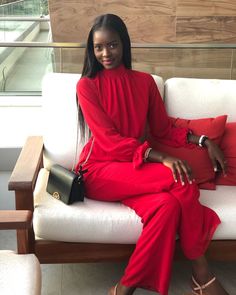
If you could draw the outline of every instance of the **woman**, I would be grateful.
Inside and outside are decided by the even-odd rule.
[[[91,131],[92,137],[83,150],[77,168],[84,162],[88,171],[85,175],[86,193],[88,198],[104,201],[119,201],[133,209],[141,217],[143,224],[143,230],[123,276],[118,284],[109,291],[109,295],[133,294],[136,288],[143,288],[158,292],[163,295],[167,295],[174,251],[176,234],[179,234],[182,249],[186,257],[192,261],[192,286],[195,294],[224,295],[228,294],[211,273],[204,255],[215,230],[220,222],[215,212],[199,203],[199,190],[193,179],[191,170],[187,163],[152,149],[145,139],[145,132],[147,124],[152,135],[158,140],[175,147],[199,144],[207,149],[215,170],[218,161],[224,173],[226,168],[223,155],[218,146],[205,136],[197,137],[188,130],[183,128],[175,128],[171,123],[167,115],[157,87],[151,75],[131,70],[131,56],[130,39],[125,25],[119,17],[111,14],[106,14],[98,17],[89,33],[82,76],[77,85],[77,93],[80,106],[83,116]]]

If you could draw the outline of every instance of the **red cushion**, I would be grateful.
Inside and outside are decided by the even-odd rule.
[[[225,127],[225,132],[222,139],[220,146],[225,156],[227,163],[227,175],[228,176],[224,177],[221,172],[216,178],[216,184],[223,185],[236,185],[236,122],[231,122],[233,123],[227,123]]]
[[[192,148],[188,148],[184,147],[176,148],[161,144],[157,142],[151,137],[150,139],[150,143],[153,148],[159,151],[164,152],[170,155],[187,161],[192,169],[195,180],[199,184],[200,188],[209,189],[215,189],[215,185],[214,181],[215,177],[215,173],[213,169],[212,164],[209,158],[207,149],[199,147],[197,145]],[[172,118],[174,125],[180,127],[184,127],[188,128],[192,130],[194,134],[199,135],[206,135],[219,145],[224,133],[227,116],[223,115],[215,118],[207,118],[190,120],[177,118]]]

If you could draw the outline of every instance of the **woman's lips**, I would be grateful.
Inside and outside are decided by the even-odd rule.
[[[113,62],[114,61],[110,59],[108,60],[103,60],[103,64],[107,65],[111,65]]]

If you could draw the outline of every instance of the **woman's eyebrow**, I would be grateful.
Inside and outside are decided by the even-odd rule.
[[[113,40],[107,43],[108,44],[118,42],[118,40],[114,39],[116,40]]]
[[[119,41],[116,39],[111,41],[110,41],[105,44],[107,44],[110,45],[108,44],[114,43]],[[98,41],[98,43],[94,42],[94,45],[101,45],[104,43],[99,43]]]

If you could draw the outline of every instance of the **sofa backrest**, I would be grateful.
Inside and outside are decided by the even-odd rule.
[[[228,114],[228,121],[236,121],[236,80],[203,79],[187,78],[170,78],[165,83],[165,92],[164,99],[167,111],[170,116],[191,119],[209,117],[214,117],[219,115]]]
[[[47,73],[44,77],[42,84],[42,96],[43,100],[42,104],[43,122],[44,157],[44,166],[49,169],[53,163],[57,163],[69,169],[73,167],[74,160],[77,163],[80,153],[84,144],[81,140],[79,130],[77,127],[78,117],[76,98],[76,85],[81,75],[79,74],[57,73]],[[153,75],[153,77],[157,84],[162,97],[164,90],[164,83],[161,77]],[[76,149],[77,131],[78,133],[78,150],[76,155]],[[87,134],[87,140],[88,138],[88,132]]]

